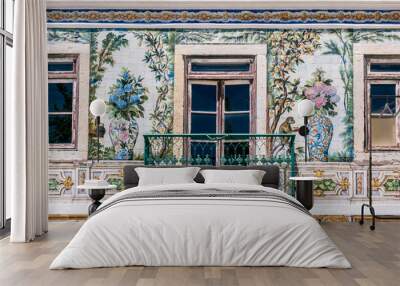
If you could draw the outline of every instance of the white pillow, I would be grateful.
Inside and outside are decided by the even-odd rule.
[[[134,169],[138,175],[139,179],[138,186],[158,185],[173,184],[177,184],[194,183],[194,179],[201,168],[196,167],[174,168],[147,168],[139,167]]]
[[[211,169],[207,170],[203,170],[200,172],[204,178],[206,184],[217,183],[227,183],[240,184],[257,185],[261,185],[264,176],[266,172],[261,170],[216,170]]]

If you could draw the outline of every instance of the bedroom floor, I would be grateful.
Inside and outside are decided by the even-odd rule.
[[[400,261],[400,222],[378,222],[376,232],[370,232],[367,224],[362,227],[355,223],[324,223],[323,227],[354,266],[349,270],[327,269],[303,269],[279,267],[134,267],[107,269],[101,269],[52,271],[48,270],[49,264],[79,229],[83,222],[79,221],[67,221],[65,222],[50,222],[50,231],[47,235],[30,244],[8,244],[8,237],[0,241],[0,285],[5,286],[27,285],[31,286],[40,285],[66,285],[70,286],[81,285],[101,285],[172,286],[189,285],[210,286],[219,285],[234,286],[291,285],[386,285],[399,285]]]

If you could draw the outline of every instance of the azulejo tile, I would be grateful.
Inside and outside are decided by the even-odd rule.
[[[73,10],[51,9],[47,11],[48,17],[48,22],[53,23],[73,22],[76,23],[91,23],[95,22],[112,23],[135,23],[139,24],[150,23],[154,24],[159,23],[230,23],[249,24],[253,23],[257,24],[313,24],[317,23],[348,24],[400,24],[400,11],[380,10],[292,10],[227,10],[223,11],[219,10],[129,10],[125,9],[115,10],[99,10],[85,9]]]

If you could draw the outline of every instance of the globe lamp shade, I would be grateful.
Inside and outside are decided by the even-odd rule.
[[[90,111],[93,116],[98,117],[102,116],[106,111],[106,106],[105,102],[101,99],[97,99],[93,101],[92,102],[90,105]]]
[[[303,99],[305,100],[300,101],[297,106],[297,111],[300,117],[308,117],[312,115],[314,111],[314,104],[311,100],[307,99]]]

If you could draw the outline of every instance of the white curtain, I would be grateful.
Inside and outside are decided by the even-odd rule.
[[[48,153],[47,76],[47,44],[46,11],[46,0],[16,0],[15,5],[14,58],[13,85],[13,93],[11,98],[6,99],[7,110],[6,115],[6,165],[7,169],[6,178],[6,185],[11,188],[11,233],[10,242],[28,242],[48,231],[48,205],[47,201],[48,185]]]

